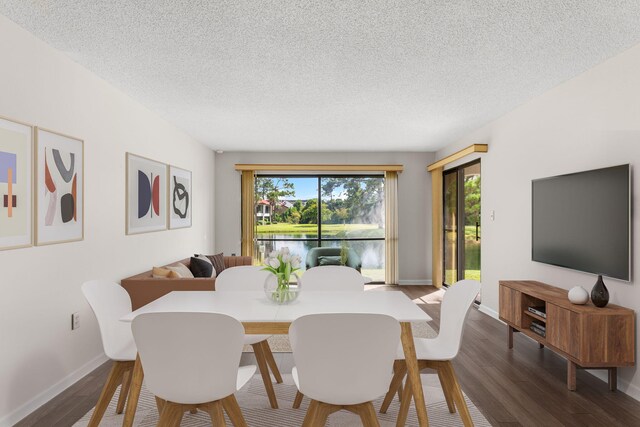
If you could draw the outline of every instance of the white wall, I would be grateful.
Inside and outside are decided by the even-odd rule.
[[[215,191],[216,206],[215,218],[216,251],[223,251],[227,254],[240,253],[241,221],[240,173],[234,170],[235,163],[334,164],[404,164],[404,171],[399,174],[398,191],[399,215],[399,271],[400,283],[426,283],[431,281],[431,211],[430,207],[431,181],[425,167],[433,161],[434,155],[426,152],[338,153],[310,153],[226,152],[222,154],[216,154]]]
[[[638,201],[640,201],[640,106],[640,44],[618,56],[549,91],[466,137],[457,143],[437,153],[438,159],[472,143],[489,143],[489,152],[482,155],[482,222],[483,226],[482,259],[483,305],[485,309],[498,311],[498,281],[505,279],[534,279],[568,289],[579,284],[589,291],[595,283],[596,276],[551,266],[531,261],[531,179],[628,163],[632,165],[634,207],[632,228],[634,232],[633,245],[634,280],[630,283],[605,278],[612,302],[636,310],[640,310],[640,282],[637,278],[640,261]],[[620,388],[640,400],[640,375],[635,367],[619,369]],[[489,214],[495,210],[495,221],[491,221]]]
[[[214,156],[212,152],[113,87],[0,15],[0,115],[37,125],[81,138],[85,140],[85,239],[79,242],[21,249],[0,252],[0,426],[11,425],[95,367],[102,359],[102,348],[95,319],[79,290],[83,281],[95,278],[119,279],[186,256],[197,251],[209,252],[212,248]],[[193,224],[191,228],[125,237],[125,155],[127,151],[193,170]],[[70,315],[80,311],[80,330],[70,331]]]

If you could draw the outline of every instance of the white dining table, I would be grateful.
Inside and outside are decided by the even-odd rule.
[[[372,313],[389,315],[399,321],[401,326],[401,338],[414,401],[420,426],[428,426],[427,413],[413,340],[411,322],[431,321],[430,317],[402,292],[383,291],[357,292],[325,292],[321,291],[303,292],[296,301],[285,305],[278,305],[268,300],[263,292],[174,291],[124,316],[119,320],[131,323],[136,316],[146,313],[172,312],[211,313],[226,314],[237,319],[243,324],[246,334],[288,334],[289,327],[294,320],[305,315],[323,313]],[[144,375],[139,357],[135,363],[123,424],[124,427],[132,427]]]

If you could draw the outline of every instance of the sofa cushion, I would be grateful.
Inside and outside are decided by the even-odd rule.
[[[337,255],[338,256],[331,256],[326,255],[322,256],[318,256],[318,266],[335,265],[342,265],[341,256]]]
[[[190,270],[187,266],[181,263],[177,263],[170,266],[165,267],[174,272],[180,277],[177,278],[194,278],[194,276]]]
[[[211,261],[216,272],[216,275],[219,275],[226,267],[225,268],[224,256],[222,252],[221,253],[214,255],[208,255],[207,258]]]
[[[215,276],[215,271],[212,264],[208,259],[204,259],[197,257],[191,257],[190,262],[190,270],[193,274],[194,277],[205,277],[209,278]]]
[[[152,277],[155,278],[168,278],[172,271],[167,268],[163,267],[153,267],[152,272]]]

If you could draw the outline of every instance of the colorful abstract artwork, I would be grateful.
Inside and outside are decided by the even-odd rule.
[[[192,210],[192,204],[191,177],[192,175],[190,171],[171,166],[169,168],[169,228],[173,229],[189,227],[193,224],[191,222]]]
[[[126,234],[133,234],[167,229],[167,166],[162,163],[127,153],[127,217]]]
[[[42,129],[37,129],[37,208],[36,239],[37,245],[83,240],[83,141],[78,139]]]
[[[7,249],[28,246],[32,245],[32,127],[5,119],[0,118],[0,249]]]

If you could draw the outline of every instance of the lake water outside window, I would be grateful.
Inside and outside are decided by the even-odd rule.
[[[362,261],[362,274],[376,282],[384,282],[385,247],[384,242],[384,176],[286,176],[258,175],[256,179],[255,187],[256,201],[256,258],[261,262],[270,251],[286,246],[305,260],[310,249],[316,247],[336,247],[355,251]]]

